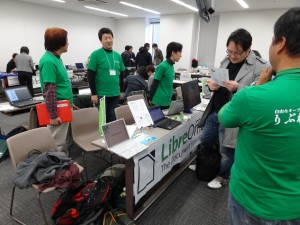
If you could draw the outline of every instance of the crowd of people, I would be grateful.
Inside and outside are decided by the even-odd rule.
[[[300,8],[292,8],[278,18],[274,26],[274,35],[269,50],[269,58],[271,67],[267,68],[267,62],[251,49],[253,41],[250,33],[242,28],[234,30],[227,39],[226,46],[226,54],[219,67],[228,69],[229,75],[229,80],[220,85],[211,80],[207,80],[207,85],[212,94],[204,127],[200,137],[202,149],[208,149],[218,140],[219,150],[221,157],[219,172],[215,178],[206,185],[211,188],[221,188],[229,182],[230,192],[228,202],[230,224],[235,225],[268,224],[300,224],[300,213],[299,209],[300,195],[300,156],[299,152],[300,146],[297,136],[300,131],[300,116],[299,112],[297,86],[300,81],[300,43],[297,38],[300,34]],[[150,103],[157,105],[164,109],[169,107],[172,98],[173,82],[175,74],[174,65],[182,56],[183,45],[175,41],[167,44],[165,60],[157,44],[153,43],[154,58],[149,51],[151,44],[145,43],[135,56],[130,45],[125,46],[125,50],[121,55],[113,49],[114,34],[110,28],[102,28],[97,32],[101,47],[91,53],[87,67],[87,74],[91,95],[91,102],[95,105],[99,105],[99,99],[105,96],[106,102],[106,114],[107,122],[116,120],[114,110],[118,105],[122,92],[127,98],[132,91],[142,90],[149,94]],[[56,100],[68,99],[72,104],[72,90],[67,72],[60,56],[68,50],[68,44],[67,31],[60,28],[48,28],[45,33],[45,53],[40,60],[39,65],[41,86],[49,114],[51,119],[50,123],[53,135],[59,145],[63,146],[66,141],[68,129],[68,123],[62,124],[57,114]],[[31,92],[30,81],[34,72],[33,64],[28,48],[25,46],[20,49],[20,54],[15,53],[7,66],[7,72],[17,72],[21,84],[27,84]],[[126,75],[126,67],[137,67],[134,75]],[[276,73],[275,79],[271,78]]]

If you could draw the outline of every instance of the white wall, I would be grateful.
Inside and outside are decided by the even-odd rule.
[[[258,50],[261,54],[264,59],[269,60],[268,53],[269,48],[273,34],[273,28],[274,24],[280,15],[282,15],[287,9],[280,9],[278,10],[252,11],[246,12],[236,12],[224,13],[220,14],[220,18],[219,25],[217,41],[215,61],[215,65],[219,66],[221,61],[226,55],[226,45],[227,39],[231,32],[239,28],[243,28],[249,31],[252,36],[252,49]]]
[[[146,36],[145,30],[146,24],[146,18],[133,18],[135,19],[129,18],[131,19],[120,19],[116,20],[116,32],[114,32],[115,37],[114,48],[114,49],[120,53],[122,53],[125,49],[125,45],[129,45],[133,46],[133,51],[136,55],[140,47],[143,46],[145,42]]]
[[[84,14],[79,14],[75,12],[62,10],[55,8],[48,7],[11,0],[1,0],[0,26],[2,30],[0,37],[0,71],[5,71],[7,62],[11,59],[11,57],[14,52],[19,53],[21,46],[28,46],[30,53],[35,63],[39,63],[38,62],[44,52],[44,33],[47,27],[60,27],[68,30],[69,48],[68,52],[62,55],[62,58],[65,64],[70,64],[74,65],[75,62],[85,62],[92,51],[102,46],[101,45],[98,39],[98,32],[101,27],[108,27],[115,31],[115,20],[109,18],[105,18]]]
[[[182,57],[179,62],[174,65],[175,69],[180,68],[185,68],[190,69],[191,65],[191,60],[195,55],[195,36],[197,36],[197,30],[199,21],[195,13],[190,13],[188,14],[164,15],[161,16],[160,23],[160,32],[161,36],[160,39],[160,48],[163,52],[164,56],[166,55],[166,47],[169,43],[173,41],[181,43],[183,46]]]

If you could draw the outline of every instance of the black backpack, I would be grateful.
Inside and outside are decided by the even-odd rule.
[[[99,219],[102,215],[106,207],[106,205],[110,195],[111,189],[110,180],[102,178],[94,182],[90,182],[82,185],[75,189],[68,190],[61,194],[61,195],[55,204],[52,209],[52,218],[56,225],[71,225],[88,224],[92,224]]]
[[[219,148],[218,139],[210,148],[206,149],[202,148],[201,144],[197,146],[199,147],[197,148],[196,169],[196,175],[199,180],[206,181],[210,181],[214,179],[217,175],[219,171],[221,159],[221,156],[219,152]]]

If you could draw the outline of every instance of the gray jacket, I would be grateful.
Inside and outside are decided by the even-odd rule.
[[[26,72],[33,73],[34,69],[34,67],[33,60],[31,56],[25,53],[20,53],[22,54],[17,55],[15,59],[15,60],[17,71],[22,71]]]
[[[259,57],[258,57],[251,51],[237,75],[234,81],[238,82],[238,89],[237,91],[241,90],[245,86],[250,86],[253,82],[257,81],[262,69],[266,67],[267,62],[263,59]],[[224,137],[223,146],[233,148],[235,149],[238,130],[238,128],[226,128],[225,131]],[[230,61],[227,56],[221,63],[220,69],[221,68],[227,68],[227,67],[230,62]]]

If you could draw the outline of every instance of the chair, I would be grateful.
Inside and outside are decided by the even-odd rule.
[[[140,99],[144,99],[146,106],[148,105],[147,101],[144,96],[145,95],[138,94],[136,95],[132,95],[127,97],[127,101],[132,101]]]
[[[34,108],[33,106],[30,110],[29,114],[29,118],[28,122],[27,122],[21,125],[27,130],[29,130],[39,127],[37,114],[35,106]]]
[[[17,165],[20,162],[28,158],[28,153],[34,149],[40,150],[38,151],[42,152],[46,152],[50,149],[57,150],[57,147],[49,129],[46,126],[26,131],[13,136],[7,139],[7,144],[9,151],[14,173],[16,173]],[[42,191],[40,191],[37,185],[33,183],[32,188],[38,192],[38,200],[39,206],[41,210],[44,221],[46,225],[48,224],[43,206],[40,197],[41,193],[48,193],[54,191],[55,187],[48,188]],[[14,185],[12,192],[11,202],[10,209],[10,216],[17,222],[21,224],[25,224],[13,215],[13,206],[16,186]],[[83,168],[77,164],[80,172],[82,172]]]
[[[71,130],[73,138],[73,140],[82,150],[82,155],[83,163],[85,170],[86,176],[88,179],[88,176],[85,158],[84,156],[86,152],[92,152],[99,151],[102,149],[92,144],[92,141],[94,141],[101,138],[99,134],[99,129],[98,116],[99,118],[98,109],[95,107],[91,107],[89,108],[85,108],[73,111],[73,119],[71,123]]]
[[[148,106],[148,101],[147,92],[144,90],[140,90],[138,91],[134,91],[130,92],[127,98],[130,96],[139,95],[143,95],[144,97],[144,101],[145,99],[146,106]],[[137,99],[132,98],[135,100]]]
[[[130,109],[128,105],[122,105],[122,106],[115,108],[116,119],[124,118],[124,120],[126,124],[126,125],[130,125],[135,123],[135,121],[132,114]]]

